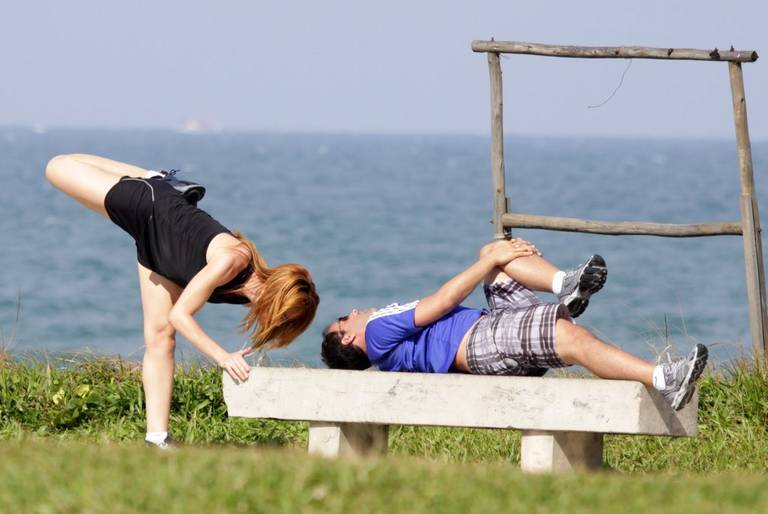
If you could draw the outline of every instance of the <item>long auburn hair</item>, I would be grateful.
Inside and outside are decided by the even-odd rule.
[[[232,234],[249,249],[251,268],[262,282],[261,292],[257,300],[251,304],[248,312],[240,324],[242,331],[249,334],[254,349],[283,347],[290,343],[308,327],[314,318],[319,301],[319,297],[315,290],[315,286],[307,269],[297,264],[289,263],[269,268],[254,243],[237,230]],[[229,292],[244,296],[245,284]]]

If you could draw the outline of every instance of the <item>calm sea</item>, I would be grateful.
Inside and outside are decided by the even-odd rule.
[[[492,235],[488,137],[400,135],[382,136],[238,133],[190,134],[150,130],[55,130],[40,133],[24,128],[0,128],[0,171],[2,198],[0,205],[0,342],[15,352],[54,352],[89,351],[140,359],[142,352],[142,325],[133,242],[115,226],[53,189],[44,179],[44,165],[51,156],[67,152],[95,153],[153,168],[181,168],[186,176],[209,187],[201,206],[228,227],[241,230],[255,241],[271,264],[294,260],[311,268],[322,301],[315,324],[287,349],[271,353],[272,360],[319,365],[318,348],[323,324],[354,307],[380,306],[396,301],[405,302],[427,295],[474,260],[479,247]],[[506,143],[508,192],[515,212],[610,220],[636,220],[685,223],[738,220],[739,181],[735,142],[727,140],[682,141],[513,137]],[[580,321],[609,341],[648,358],[669,343],[682,350],[697,341],[709,344],[718,359],[736,356],[750,345],[742,243],[739,237],[684,239],[583,235],[541,231],[517,231],[520,236],[531,240],[559,267],[572,267],[592,253],[602,253],[609,265],[609,280]],[[233,351],[246,340],[236,329],[243,307],[208,305],[198,317],[216,341]],[[768,206],[768,143],[753,144],[756,183],[765,226]],[[183,338],[178,347],[184,359],[199,355]],[[464,303],[483,307],[483,298],[478,290]]]

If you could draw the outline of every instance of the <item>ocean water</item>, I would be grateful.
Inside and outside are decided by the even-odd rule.
[[[472,262],[480,246],[492,236],[488,137],[402,135],[392,136],[240,133],[188,134],[154,130],[53,130],[40,133],[26,128],[0,128],[0,235],[0,342],[15,352],[91,352],[140,359],[143,350],[141,312],[133,242],[120,229],[54,189],[44,179],[44,163],[57,153],[78,152],[99,154],[153,168],[181,168],[186,176],[208,186],[207,196],[199,205],[229,228],[241,230],[255,241],[270,263],[300,262],[312,270],[322,299],[313,327],[286,349],[269,353],[272,360],[318,366],[321,332],[326,323],[354,307],[380,306],[424,297]],[[588,235],[520,229],[515,234],[535,242],[547,258],[562,268],[578,265],[591,253],[602,253],[609,265],[609,281],[579,321],[607,340],[648,358],[668,344],[682,351],[695,342],[709,344],[716,358],[728,359],[750,348],[742,240],[734,236],[688,239]],[[510,137],[506,144],[508,194],[515,212],[609,220],[635,220],[683,223],[739,220],[739,180],[734,140],[684,141]],[[208,305],[198,315],[203,327],[223,346],[234,351],[246,341],[236,328],[244,310],[240,306]],[[764,214],[768,208],[768,143],[752,143],[758,199]],[[177,352],[189,360],[200,355],[181,337]],[[479,288],[464,304],[481,307],[485,304]]]

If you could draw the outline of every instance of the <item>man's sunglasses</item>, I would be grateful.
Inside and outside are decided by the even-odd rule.
[[[337,317],[338,331],[341,333],[345,332],[342,330],[341,323],[347,321],[349,317],[350,316],[346,315],[338,318]]]

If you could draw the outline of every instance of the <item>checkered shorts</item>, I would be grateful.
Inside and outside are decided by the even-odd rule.
[[[558,318],[572,319],[565,305],[544,302],[530,290],[512,279],[495,282],[483,288],[490,310],[488,314],[479,319],[470,336],[467,348],[467,356],[469,371],[474,374],[497,375],[541,376],[550,368],[567,366],[559,357],[555,348],[555,325]]]

